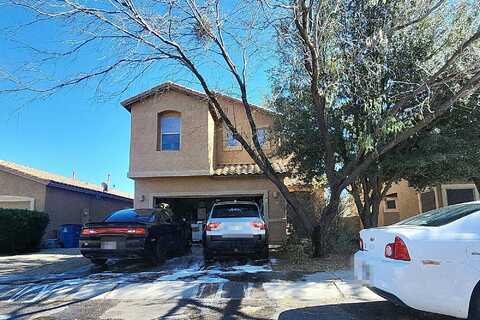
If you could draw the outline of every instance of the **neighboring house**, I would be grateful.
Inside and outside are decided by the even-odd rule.
[[[215,200],[254,200],[261,206],[269,226],[270,242],[275,243],[284,240],[286,233],[286,202],[271,182],[264,176],[259,168],[220,120],[209,112],[208,100],[205,94],[168,82],[126,100],[121,103],[131,114],[131,141],[129,177],[135,181],[134,207],[139,208],[156,207],[163,203],[169,203],[174,212],[194,222],[205,221],[208,210]],[[216,94],[223,108],[237,128],[245,135],[249,137],[250,131],[243,105],[240,100],[221,94]],[[267,154],[271,148],[267,138],[275,113],[253,105],[253,113],[258,129],[259,139]],[[284,162],[273,159],[273,167],[280,174],[287,173]]]
[[[442,184],[429,188],[422,192],[419,192],[415,189],[409,186],[407,181],[404,180],[392,186],[387,195],[383,200],[380,207],[379,225],[389,225],[417,214],[438,208],[459,203],[480,200],[479,194],[474,184],[461,182],[457,183]]]
[[[109,212],[133,206],[133,198],[128,194],[117,190],[109,189],[107,185],[99,185],[83,182],[78,180],[57,175],[7,161],[0,160],[0,208],[20,208],[48,212],[50,219],[46,232],[46,238],[56,238],[56,232],[61,224],[80,224],[92,221],[101,221]]]

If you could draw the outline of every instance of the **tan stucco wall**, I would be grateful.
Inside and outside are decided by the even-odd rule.
[[[209,126],[209,117],[207,104],[192,97],[174,92],[170,92],[165,94],[151,97],[132,106],[131,111],[131,143],[129,176],[170,176],[179,174],[188,175],[194,175],[209,174],[211,165],[208,160],[212,158],[208,153],[213,151],[209,144],[208,134]],[[181,114],[181,140],[180,151],[157,151],[157,142],[158,114],[167,111],[175,111]]]
[[[56,237],[55,233],[59,226],[63,224],[81,224],[85,222],[95,222],[102,221],[107,214],[120,209],[132,207],[133,205],[132,201],[99,197],[95,195],[72,191],[51,187],[47,187],[45,207],[45,211],[49,214],[50,222],[46,232],[48,238]],[[89,221],[85,221],[82,217],[85,208],[89,213]]]
[[[228,177],[216,178],[199,176],[197,177],[176,177],[154,178],[144,178],[135,180],[135,208],[148,208],[153,206],[153,196],[170,197],[181,197],[185,196],[206,197],[213,197],[217,195],[227,196],[229,193],[237,195],[248,195],[259,194],[256,192],[265,192],[268,200],[268,219],[270,234],[270,240],[272,243],[284,240],[286,229],[286,204],[284,200],[270,181],[262,177]],[[143,195],[144,201],[141,201]]]
[[[225,148],[225,136],[226,129],[223,124],[215,124],[209,112],[207,103],[197,98],[180,93],[172,91],[135,103],[131,108],[131,142],[129,175],[133,178],[138,177],[192,176],[209,175],[215,167],[221,164],[242,163],[254,163],[245,150],[230,150]],[[179,151],[157,151],[158,127],[158,114],[169,111],[179,112],[181,116],[181,145]],[[250,127],[243,106],[226,99],[218,98],[224,110],[237,128],[247,137],[251,137]],[[273,121],[272,114],[263,111],[253,110],[253,114],[258,128],[271,128]],[[267,143],[266,152],[270,149]]]
[[[239,163],[243,164],[248,163],[254,163],[253,161],[246,151],[242,148],[229,149],[225,147],[226,132],[229,130],[223,125],[218,125],[215,130],[216,152],[216,160],[217,164],[224,164]],[[251,139],[251,132],[247,117],[243,106],[239,104],[235,105],[225,103],[225,110],[228,116],[240,131],[244,137]],[[252,109],[257,128],[271,128],[273,123],[273,118],[271,114]],[[269,149],[267,143],[264,150],[268,153]]]
[[[45,207],[45,203],[46,187],[44,184],[31,180],[27,179],[23,177],[2,171],[0,171],[0,196],[20,196],[34,198],[34,209],[38,211],[44,211]]]
[[[388,194],[397,193],[397,210],[395,210],[390,214],[393,215],[398,214],[399,221],[420,213],[418,194],[414,188],[409,187],[408,182],[403,180],[398,183],[393,185],[387,193]],[[384,215],[385,207],[385,201],[382,201],[380,208],[379,221],[379,225],[384,225],[387,221]]]

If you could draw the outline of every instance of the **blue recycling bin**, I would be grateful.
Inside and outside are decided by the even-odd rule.
[[[61,245],[65,248],[75,248],[79,247],[79,238],[82,227],[82,225],[80,224],[63,224],[65,225],[61,225],[58,231],[58,238]]]

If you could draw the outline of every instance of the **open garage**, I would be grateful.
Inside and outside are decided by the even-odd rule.
[[[135,179],[135,208],[142,208],[157,207],[162,203],[168,203],[174,212],[193,223],[202,223],[206,220],[208,212],[215,201],[238,200],[256,201],[260,207],[268,224],[269,229],[270,243],[280,243],[285,239],[286,229],[286,203],[271,182],[263,177],[251,175],[253,176],[217,177],[208,176],[147,178]]]

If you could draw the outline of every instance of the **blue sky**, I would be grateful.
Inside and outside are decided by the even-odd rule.
[[[0,95],[0,159],[7,160],[70,177],[75,170],[77,179],[98,183],[106,180],[107,174],[111,174],[111,182],[116,188],[133,193],[133,181],[127,178],[129,159],[130,129],[130,115],[119,103],[123,99],[168,80],[175,81],[194,88],[199,89],[186,70],[159,65],[154,69],[138,80],[123,95],[106,98],[95,93],[95,83],[65,89],[46,99],[29,99],[23,94]],[[14,39],[19,39],[32,45],[55,46],[63,41],[60,25],[42,25],[16,35]],[[33,57],[16,43],[4,38],[0,38],[0,69],[14,71],[20,63]],[[67,72],[81,71],[86,66],[95,62],[100,56],[96,50],[90,49],[78,56],[74,62],[53,64],[47,71],[57,77],[61,77]],[[270,66],[263,64],[257,64],[249,82],[252,102],[260,104],[269,92],[266,70]],[[0,27],[13,26],[25,20],[25,14],[17,10],[6,10],[2,8],[0,12]],[[226,83],[231,83],[223,73],[210,66],[205,66],[204,70],[216,89],[222,89]]]

